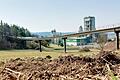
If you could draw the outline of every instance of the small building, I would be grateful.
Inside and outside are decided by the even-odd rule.
[[[92,42],[90,41],[92,41],[90,37],[70,37],[72,38],[68,38],[66,41],[66,45],[71,46],[75,46],[86,45],[90,43]]]

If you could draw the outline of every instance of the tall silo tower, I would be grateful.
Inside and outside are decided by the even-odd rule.
[[[94,17],[88,16],[90,17],[84,17],[84,31],[89,31],[96,30],[95,25],[95,17]]]
[[[84,17],[84,30],[85,32],[90,31],[96,30],[95,25],[95,17],[89,16],[88,17]],[[91,38],[91,42],[94,42],[96,38],[95,34],[90,34],[92,35],[85,35],[88,36]]]

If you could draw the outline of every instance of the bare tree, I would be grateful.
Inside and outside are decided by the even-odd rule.
[[[103,51],[105,45],[107,41],[107,35],[104,33],[99,33],[97,40],[97,42],[99,46],[101,51]]]

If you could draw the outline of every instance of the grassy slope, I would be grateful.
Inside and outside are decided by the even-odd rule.
[[[46,57],[48,55],[52,56],[53,59],[58,57],[62,55],[62,56],[67,55],[71,55],[71,54],[79,56],[92,56],[93,54],[99,52],[97,50],[93,50],[90,52],[79,52],[77,47],[68,47],[67,53],[64,53],[64,48],[63,47],[59,47],[55,45],[51,45],[51,47],[48,51],[48,48],[46,51],[40,52],[38,51],[40,50],[6,50],[0,51],[0,60],[4,60],[12,58],[16,58],[21,57],[19,58],[32,57]]]

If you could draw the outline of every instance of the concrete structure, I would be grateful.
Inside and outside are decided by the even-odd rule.
[[[95,25],[95,17],[94,17],[88,16],[90,17],[84,17],[84,30],[85,32],[89,31],[93,31],[96,30]],[[95,34],[89,34],[91,35],[87,35],[85,36],[90,37],[91,41],[94,42],[95,42],[96,38]]]
[[[83,32],[83,30],[82,26],[80,26],[78,32],[80,32],[78,33]]]
[[[97,30],[85,32],[77,33],[60,36],[50,37],[39,38],[35,37],[28,38],[24,37],[16,37],[18,38],[10,36],[6,36],[6,37],[18,40],[20,40],[30,41],[33,40],[31,41],[35,40],[39,41],[40,48],[40,52],[42,52],[41,45],[41,41],[44,40],[49,40],[55,38],[62,38],[64,41],[64,50],[66,53],[66,41],[67,37],[77,37],[81,35],[85,35],[90,34],[104,32],[114,32],[116,35],[116,49],[119,49],[119,36],[120,30],[120,26],[112,28],[110,28]]]
[[[107,34],[107,40],[113,40],[111,41],[115,40],[116,36],[114,32],[109,32],[105,33]]]
[[[95,17],[94,17],[88,16],[90,17],[85,17],[84,20],[84,30],[85,32],[88,31],[96,30],[95,25]]]

